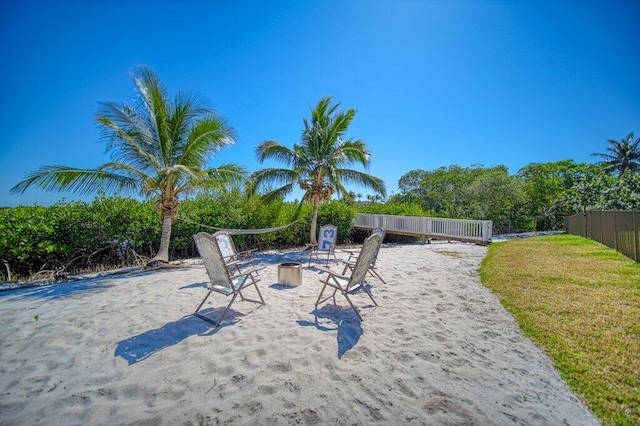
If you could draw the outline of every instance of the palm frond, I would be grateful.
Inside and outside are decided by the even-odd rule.
[[[640,170],[640,137],[634,141],[634,134],[632,132],[620,141],[610,139],[607,141],[609,145],[606,149],[607,153],[593,153],[592,155],[597,156],[603,159],[599,164],[605,172],[617,171],[620,177],[627,169],[634,171]]]
[[[291,165],[295,163],[296,152],[285,146],[275,141],[265,141],[256,148],[256,153],[260,162],[262,162],[268,159],[272,159],[286,163],[287,165]]]
[[[247,178],[248,171],[243,166],[232,164],[224,164],[217,167],[205,170],[208,179],[221,184],[236,184],[244,182]]]
[[[339,169],[336,171],[335,182],[343,182],[349,184],[353,184],[367,188],[372,190],[384,197],[386,197],[386,186],[383,180],[374,176],[357,170],[347,169]]]
[[[370,164],[371,155],[364,142],[360,140],[354,141],[345,141],[336,148],[336,156],[341,155],[339,164],[347,164],[356,163],[361,164],[367,170]]]
[[[293,191],[294,185],[292,182],[292,184],[288,184],[275,189],[268,192],[262,195],[262,199],[267,202],[275,201],[281,199],[283,199]]]
[[[31,186],[34,186],[44,190],[65,191],[69,191],[80,194],[87,194],[102,189],[109,193],[126,190],[133,191],[138,190],[140,186],[138,180],[130,176],[114,173],[104,169],[82,169],[72,168],[64,166],[55,165],[53,166],[44,166],[28,174],[26,178],[10,189],[14,193],[22,193]]]
[[[299,172],[295,170],[280,168],[265,168],[267,169],[262,169],[253,173],[250,178],[253,184],[257,188],[268,186],[272,186],[287,185],[295,183],[298,180]]]
[[[235,144],[235,137],[233,129],[227,125],[225,120],[212,115],[200,119],[189,131],[185,138],[186,143],[180,147],[179,155],[175,161],[176,163],[202,167],[213,156],[225,148]]]
[[[341,112],[334,117],[328,130],[327,138],[334,142],[339,140],[345,135],[355,116],[356,112],[354,109],[350,109],[345,112]]]
[[[134,72],[134,81],[142,97],[142,106],[150,120],[150,127],[154,128],[157,134],[156,142],[159,149],[159,158],[165,166],[171,164],[173,148],[173,141],[169,124],[170,116],[170,106],[167,96],[167,91],[156,74],[149,67],[139,67]]]
[[[158,151],[152,142],[154,137],[153,129],[149,129],[132,108],[125,106],[121,107],[114,104],[103,104],[103,109],[96,115],[96,119],[103,130],[103,135],[108,141],[107,150],[111,152],[113,161],[126,161],[134,164],[139,168],[148,170],[161,168],[157,155]]]

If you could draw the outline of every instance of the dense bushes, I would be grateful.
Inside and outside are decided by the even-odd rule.
[[[0,257],[5,266],[3,273],[6,278],[13,272],[14,278],[30,276],[39,271],[45,270],[63,274],[89,268],[97,268],[101,265],[113,266],[135,263],[137,257],[150,255],[159,243],[159,233],[158,218],[152,203],[120,198],[98,198],[91,204],[80,202],[67,203],[62,202],[49,207],[33,206],[24,206],[0,209]]]
[[[49,276],[76,273],[83,270],[117,267],[134,264],[142,258],[151,258],[159,247],[160,237],[159,215],[151,202],[116,197],[112,198],[99,197],[91,203],[79,202],[61,202],[50,207],[28,206],[0,209],[0,259],[4,264],[1,275],[6,280],[11,274],[13,279],[29,277],[40,271],[47,271]],[[183,201],[174,223],[171,244],[171,259],[196,256],[192,236],[199,231],[215,232],[215,228],[236,229],[257,229],[277,227],[298,221],[285,229],[275,232],[238,236],[234,238],[240,249],[251,248],[269,249],[304,245],[309,239],[312,206],[308,204],[299,205],[281,201],[265,204],[257,196],[249,197],[236,193],[226,193]],[[338,201],[320,204],[318,224],[332,223],[338,226],[340,243],[350,242],[355,207]]]

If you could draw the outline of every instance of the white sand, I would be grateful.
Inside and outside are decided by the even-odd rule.
[[[496,297],[480,284],[477,270],[487,248],[463,243],[382,247],[377,267],[387,284],[371,279],[378,307],[373,307],[365,294],[353,298],[365,318],[361,323],[341,296],[314,311],[314,303],[320,288],[318,271],[305,268],[301,287],[287,288],[277,285],[277,263],[293,259],[296,253],[263,255],[261,260],[273,262],[262,274],[260,286],[267,305],[262,307],[238,300],[219,329],[191,314],[205,294],[206,273],[200,262],[190,262],[182,268],[124,275],[110,275],[63,284],[0,293],[0,425],[57,425],[308,424],[492,424],[587,425],[599,423],[559,377],[548,357],[524,336]],[[214,293],[204,311],[215,318],[229,299]]]

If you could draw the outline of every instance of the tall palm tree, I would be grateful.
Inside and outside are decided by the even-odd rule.
[[[304,127],[300,143],[295,143],[292,149],[274,141],[265,141],[256,148],[256,153],[261,164],[265,159],[272,159],[285,163],[285,168],[268,168],[257,171],[251,176],[256,189],[264,187],[270,188],[277,187],[269,190],[262,196],[267,200],[281,198],[291,193],[297,184],[304,192],[303,201],[313,202],[313,209],[310,234],[310,243],[317,244],[316,233],[319,202],[329,200],[335,191],[346,200],[352,200],[351,193],[345,189],[344,184],[362,185],[386,197],[385,185],[382,180],[366,173],[344,167],[353,164],[359,164],[368,169],[371,156],[364,141],[346,139],[346,133],[356,113],[354,109],[343,111],[336,111],[340,103],[332,104],[332,97],[324,97],[311,112],[311,120],[303,119]]]
[[[207,163],[214,154],[234,143],[232,128],[211,109],[204,106],[202,99],[198,95],[179,93],[171,100],[158,77],[149,67],[139,67],[132,73],[139,97],[134,105],[105,102],[95,116],[113,160],[94,169],[80,169],[57,165],[40,167],[12,188],[12,192],[21,193],[32,185],[45,190],[69,190],[83,195],[102,189],[108,192],[131,192],[150,197],[157,196],[156,207],[160,211],[162,228],[160,248],[151,263],[166,263],[169,259],[169,244],[173,219],[177,216],[179,197],[197,188],[242,181],[246,172],[242,167],[229,163],[215,168],[206,168]]]
[[[619,141],[609,139],[608,142],[611,145],[607,147],[607,153],[593,153],[592,155],[601,157],[605,160],[599,163],[603,168],[604,171],[608,173],[617,171],[620,177],[626,170],[636,171],[640,170],[640,137],[634,140],[634,134],[632,131],[627,137]]]

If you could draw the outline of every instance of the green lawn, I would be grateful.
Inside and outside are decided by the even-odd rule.
[[[503,304],[516,318],[525,334],[534,340],[554,361],[556,367],[569,386],[581,397],[604,424],[640,425],[640,265],[605,246],[587,239],[570,235],[557,235],[523,239],[491,244],[480,271],[483,284],[499,296]]]

